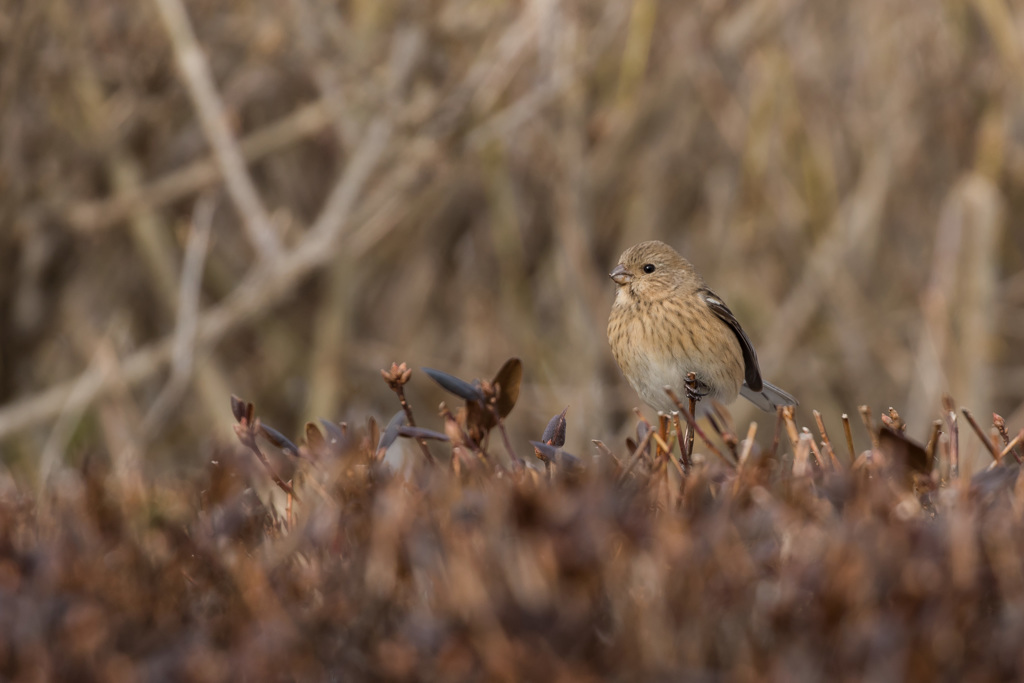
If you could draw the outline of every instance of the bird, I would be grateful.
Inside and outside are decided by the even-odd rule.
[[[778,406],[799,405],[793,396],[762,379],[757,357],[753,344],[735,316],[722,299],[711,290],[692,264],[665,242],[653,240],[639,243],[625,250],[609,276],[617,286],[607,328],[608,340],[615,359],[625,378],[646,404],[656,411],[670,413],[679,409],[664,389],[668,385],[679,397],[687,394],[686,381],[688,373],[694,372],[697,382],[691,393],[698,401],[698,417],[711,411],[711,398],[727,405],[741,395],[765,411],[774,411]]]

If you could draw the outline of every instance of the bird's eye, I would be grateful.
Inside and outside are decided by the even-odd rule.
[[[649,274],[655,272],[656,268],[654,264],[647,263],[642,268],[643,272]]]

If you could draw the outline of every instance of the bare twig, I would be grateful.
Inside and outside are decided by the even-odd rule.
[[[819,449],[810,431],[806,426],[802,430],[800,438],[805,438],[809,442],[811,451],[821,471],[825,471],[826,467],[825,462]]]
[[[658,450],[657,454],[659,458],[668,456],[668,449],[663,447],[667,438],[669,421],[670,420],[669,416],[659,412],[658,417],[658,430],[656,442]]]
[[[972,413],[966,407],[962,407],[961,411],[968,421],[971,427],[992,457],[996,462],[1000,462],[1000,453],[993,444],[990,438],[983,431],[974,418]]]
[[[694,417],[684,407],[676,394],[671,388],[666,386],[665,391],[677,406],[681,415],[687,422],[691,433],[689,437],[692,439],[692,433],[698,434],[711,451],[724,462],[729,465],[736,466],[729,459],[725,457],[719,449],[712,442],[698,425]]]
[[[671,450],[674,437],[666,439],[656,432],[655,432],[652,437],[655,442],[658,449],[658,458],[660,459],[668,454]]]
[[[143,206],[156,209],[178,201],[220,182],[223,174],[214,157],[210,156],[193,162],[167,174],[135,190],[120,193],[113,197],[100,200],[81,201],[68,205],[61,213],[73,229],[86,232],[106,229],[129,217],[132,212]],[[330,126],[331,117],[323,100],[298,107],[282,118],[254,131],[239,141],[239,149],[244,161],[251,163],[279,150],[320,133]]]
[[[592,440],[592,442],[598,450],[601,455],[610,459],[617,467],[621,467],[621,463],[611,450],[600,440]]]
[[[617,479],[620,481],[624,480],[636,464],[641,458],[651,438],[654,433],[654,429],[648,429],[645,435],[636,448]]]
[[[1022,429],[1015,438],[1008,442],[1007,444],[1000,454],[998,459],[1000,460],[1012,451],[1020,462],[1020,457],[1017,455],[1016,448],[1024,439],[1024,429]]]
[[[504,420],[501,418],[493,404],[489,404],[490,409],[497,422],[498,427],[503,439],[503,443],[508,454],[512,462],[514,469],[520,469],[524,466],[524,462],[518,455],[513,447],[505,426]]]
[[[290,496],[299,499],[290,484],[284,481],[276,472],[266,456],[259,447],[256,441],[256,435],[259,431],[259,418],[256,418],[252,424],[245,422],[235,425],[234,430],[241,443],[253,452],[264,467],[277,486]]]
[[[712,425],[717,433],[729,449],[734,459],[738,460],[739,456],[738,449],[739,440],[733,432],[729,417],[721,403],[717,401],[712,402],[713,411],[709,416]]]
[[[833,470],[838,471],[843,469],[842,465],[838,458],[824,425],[823,420],[819,411],[813,410],[813,414],[822,438],[821,446],[827,453]]]
[[[757,430],[757,423],[752,421],[750,424],[742,449],[739,455],[738,466],[741,470],[748,459],[753,446]]]
[[[95,391],[97,384],[105,383],[114,372],[113,364],[109,362],[112,353],[106,340],[101,340],[100,345],[90,360],[88,369],[74,381],[60,404],[57,418],[43,447],[39,460],[37,490],[40,500],[45,499],[41,494],[67,445],[87,405],[83,397]]]
[[[189,382],[195,362],[195,350],[203,269],[205,264],[216,204],[212,196],[206,194],[197,202],[193,215],[192,228],[189,234],[179,285],[177,323],[172,338],[171,375],[164,387],[153,402],[142,423],[142,435],[150,434],[162,424],[183,394]]]
[[[871,439],[872,447],[875,451],[879,450],[878,434],[874,426],[869,406],[865,405],[861,405],[858,409],[862,419],[863,424]]]
[[[942,397],[944,416],[947,426],[947,431],[949,435],[949,445],[950,475],[953,479],[959,477],[959,456],[958,429],[957,418],[952,397],[947,394]]]
[[[686,441],[684,432],[681,421],[677,412],[674,412],[672,416],[678,442],[680,446],[680,463],[684,476],[689,473],[692,466],[692,461],[684,446]]]
[[[199,318],[196,341],[197,350],[218,340],[235,328],[285,298],[309,273],[331,261],[336,243],[349,219],[353,203],[385,151],[392,130],[389,122],[377,121],[363,139],[310,232],[295,248],[275,263],[260,262],[220,304],[209,309]],[[89,368],[79,378],[55,386],[0,409],[0,440],[18,430],[51,418],[64,409],[79,409],[110,389],[111,383],[97,368]],[[174,338],[168,337],[141,349],[122,361],[120,380],[130,386],[147,379],[169,362]],[[77,386],[81,388],[71,397],[72,389]]]
[[[844,429],[844,433],[850,457],[850,463],[852,464],[857,458],[854,446],[851,427],[848,415],[844,413],[841,417]]]
[[[786,429],[787,434],[794,449],[798,447],[801,438],[794,419],[795,415],[795,409],[791,406],[782,406],[782,415]]]
[[[412,427],[417,426],[413,414],[404,393],[404,387],[411,375],[411,371],[404,362],[400,364],[392,363],[390,370],[381,370],[382,375],[388,385],[397,396],[406,417],[407,424]],[[419,437],[416,441],[428,464],[434,465],[436,461],[430,451],[425,438]]]
[[[809,434],[804,434],[799,436],[794,449],[794,458],[792,468],[792,473],[794,477],[802,477],[808,474],[808,456],[814,438]]]
[[[196,37],[186,10],[181,0],[154,0],[165,26],[185,84],[208,142],[223,173],[228,192],[240,215],[250,243],[263,260],[270,261],[279,256],[280,243],[250,175],[236,139],[229,126],[222,102],[206,59]]]
[[[780,440],[780,433],[783,427],[784,418],[783,415],[782,408],[781,406],[776,409],[776,421],[773,436],[771,448],[768,456],[773,459],[777,457],[777,453]]]
[[[1008,431],[1003,417],[997,413],[993,413],[993,425],[999,433],[1004,448],[1009,443],[1010,439]]]

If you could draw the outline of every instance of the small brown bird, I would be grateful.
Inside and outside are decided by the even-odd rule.
[[[692,265],[667,244],[659,241],[646,241],[625,250],[610,275],[618,286],[608,325],[608,340],[618,365],[631,385],[651,408],[667,413],[678,409],[663,389],[667,385],[684,397],[686,374],[694,372],[697,379],[697,395],[729,404],[740,394],[765,411],[772,411],[778,406],[798,404],[788,393],[762,380],[753,345],[734,315],[721,299],[711,291]],[[710,401],[701,401],[698,412],[705,415],[710,409]]]

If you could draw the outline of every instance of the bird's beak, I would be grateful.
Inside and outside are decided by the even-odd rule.
[[[619,264],[610,272],[609,277],[619,285],[626,285],[632,281],[633,277],[622,264]]]

